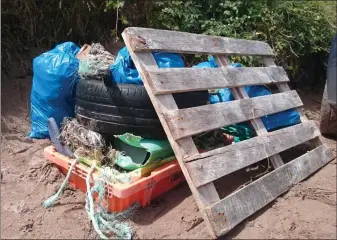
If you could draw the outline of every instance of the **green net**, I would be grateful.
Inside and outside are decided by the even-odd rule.
[[[79,68],[78,72],[80,77],[86,79],[94,78],[95,79],[104,77],[109,69],[110,65],[114,62],[115,58],[112,54],[105,50],[103,46],[101,44],[97,43],[93,43],[90,48],[89,52],[85,57],[80,60],[79,64]]]
[[[123,221],[129,218],[136,210],[139,206],[138,202],[125,211],[118,213],[109,213],[104,203],[105,199],[105,184],[108,182],[114,181],[126,183],[131,181],[131,176],[125,173],[121,173],[109,167],[101,168],[99,176],[95,179],[95,183],[93,187],[91,187],[90,182],[91,176],[94,170],[97,169],[95,160],[91,165],[90,171],[88,173],[86,179],[87,192],[86,193],[86,203],[85,208],[95,230],[101,239],[109,239],[109,237],[115,236],[121,239],[131,239],[133,232],[131,226],[127,223]],[[69,169],[66,177],[58,191],[44,202],[43,206],[47,208],[51,207],[59,197],[60,197],[67,186],[71,174],[74,167],[80,160],[80,158],[76,158]],[[93,196],[96,192],[98,195],[97,202],[95,207]]]
[[[105,183],[109,180],[110,176],[103,171],[97,179],[95,179],[95,184],[90,190],[90,178],[91,174],[95,167],[95,164],[93,164],[88,175],[86,179],[87,190],[86,199],[86,210],[89,218],[92,222],[95,230],[101,239],[107,239],[112,236],[115,236],[122,239],[131,239],[133,232],[131,227],[128,223],[122,221],[129,218],[136,210],[139,206],[138,202],[125,211],[120,213],[108,213],[106,209],[103,204],[105,195]],[[98,194],[97,208],[95,209],[93,198],[94,193]]]

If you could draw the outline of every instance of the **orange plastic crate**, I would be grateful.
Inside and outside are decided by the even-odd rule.
[[[106,199],[108,203],[108,210],[111,212],[120,212],[130,207],[137,202],[143,207],[149,205],[151,200],[173,188],[185,180],[179,165],[177,161],[175,160],[156,169],[147,177],[143,177],[131,183],[123,184],[118,184],[106,183]],[[58,167],[63,174],[66,174],[71,164],[74,160],[59,153],[56,150],[53,146],[49,146],[44,149],[44,156]],[[77,163],[70,177],[69,182],[74,188],[79,189],[84,192],[86,192],[86,185],[85,181],[89,168],[81,163]],[[97,176],[97,172],[93,172],[93,177]]]

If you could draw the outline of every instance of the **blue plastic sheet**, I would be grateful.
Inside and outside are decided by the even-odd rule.
[[[126,47],[124,47],[119,51],[115,61],[110,67],[112,78],[112,82],[120,84],[130,84],[143,85],[142,80],[138,72]],[[184,67],[184,62],[181,56],[178,54],[173,53],[155,52],[153,55],[156,61],[159,68],[171,68]]]
[[[30,116],[31,120],[31,132],[29,133],[29,137],[34,138],[45,138],[49,137],[48,128],[48,118],[54,118],[59,128],[64,117],[73,117],[74,113],[76,86],[79,79],[78,74],[78,69],[79,61],[75,56],[79,50],[79,47],[75,44],[71,42],[66,42],[58,45],[53,49],[40,55],[33,60],[33,84],[31,94],[31,112]]]
[[[222,89],[218,89],[217,93],[215,94],[210,94],[209,100],[211,104],[215,104],[216,103],[229,101],[234,100],[233,96],[228,88],[224,88]],[[192,67],[195,68],[217,68],[218,66],[213,56],[210,56],[206,62],[202,62]],[[236,63],[234,64],[231,65],[233,66],[240,67],[243,65]]]
[[[261,117],[262,121],[268,132],[269,131],[277,129],[288,126],[294,125],[300,122],[300,117],[298,113],[293,109],[288,110],[277,113]],[[218,92],[215,94],[210,94],[210,100],[209,98],[211,104],[230,101],[234,100],[234,97],[228,88],[218,89]],[[255,86],[245,86],[244,88],[250,98],[272,94],[269,89],[262,85],[257,85]],[[206,68],[214,68],[218,67],[213,56],[210,56],[207,62],[200,63],[193,67]],[[243,65],[239,63],[234,63],[230,66],[235,67],[243,67]]]

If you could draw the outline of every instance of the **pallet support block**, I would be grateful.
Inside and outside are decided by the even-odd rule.
[[[295,90],[291,91],[288,85],[289,80],[284,70],[276,66],[273,60],[273,52],[269,45],[264,42],[194,34],[172,31],[132,27],[124,30],[122,34],[124,40],[164,129],[206,224],[210,234],[214,238],[225,234],[242,221],[266,205],[333,159],[330,149],[319,140],[320,133],[314,122],[308,120],[300,108],[303,104]],[[244,121],[250,121],[257,134],[254,138],[207,152],[199,153],[192,139],[193,135]],[[276,169],[221,200],[213,182],[219,178],[258,162],[268,157]],[[215,55],[219,68],[187,68],[159,69],[152,54],[153,51],[191,54],[195,53]],[[177,93],[222,88],[231,88],[235,101],[184,109],[179,109],[171,93]],[[299,112],[303,123],[268,133],[259,117],[294,108]],[[229,55],[246,55],[261,56],[265,67],[230,68]],[[263,84],[276,84],[281,93],[249,99],[243,87],[249,85],[260,85]],[[278,153],[308,141],[314,144],[314,149],[285,164]]]

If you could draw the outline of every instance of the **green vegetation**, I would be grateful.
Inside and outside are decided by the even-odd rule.
[[[72,41],[81,44],[87,43],[93,41],[103,41],[110,37],[111,33],[116,17],[114,12],[110,12],[106,10],[106,3],[101,0],[70,1],[68,0],[5,0],[1,2],[1,59],[2,57],[1,66],[3,71],[12,64],[13,60],[20,60],[21,67],[29,69],[30,64],[32,61],[32,51],[38,54],[45,50],[53,47],[58,43],[66,41]]]
[[[247,0],[235,1],[203,0],[181,0],[179,1],[149,1],[152,3],[151,12],[146,14],[151,16],[146,24],[150,27],[205,34],[266,41],[270,44],[277,56],[276,60],[278,64],[283,66],[288,72],[293,81],[304,79],[310,83],[321,82],[325,80],[326,64],[327,55],[332,37],[336,30],[336,2],[318,1],[278,1],[274,0],[254,1]],[[231,60],[236,60],[249,65],[253,60],[250,58],[237,58]],[[123,0],[110,0],[110,2],[115,1],[121,2]]]
[[[277,55],[276,61],[287,70],[293,82],[304,80],[308,83],[314,83],[325,80],[326,62],[332,36],[336,31],[336,1],[287,1],[265,0],[257,1],[243,0],[239,1],[235,0],[174,0],[169,1],[151,0],[109,0],[103,1],[99,0],[73,1],[52,0],[47,3],[40,0],[13,0],[2,3],[3,24],[2,29],[2,56],[5,61],[11,57],[13,52],[20,52],[33,47],[50,47],[58,42],[67,40],[81,43],[93,41],[103,41],[111,35],[118,38],[123,29],[128,26],[136,26],[149,27],[248,39],[260,40],[268,42]],[[248,64],[252,62],[252,58],[235,58],[235,60]]]

